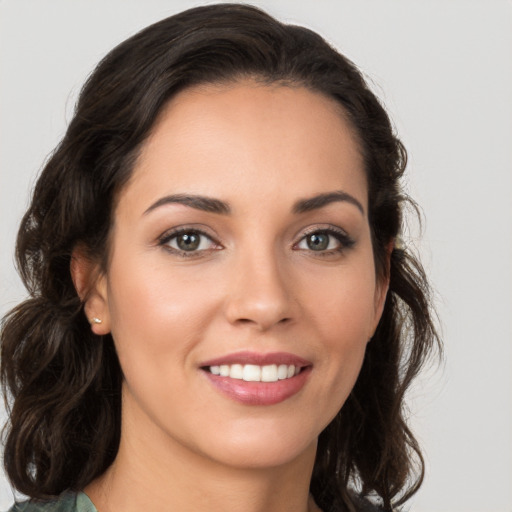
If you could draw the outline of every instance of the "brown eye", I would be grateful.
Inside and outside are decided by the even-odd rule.
[[[179,249],[185,251],[193,251],[197,249],[200,245],[201,239],[199,234],[195,233],[184,233],[176,236],[176,244]]]

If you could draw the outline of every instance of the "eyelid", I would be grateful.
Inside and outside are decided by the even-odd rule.
[[[325,232],[332,231],[344,236],[349,236],[347,231],[335,225],[329,224],[318,224],[316,225],[307,227],[300,234],[301,238],[310,234],[318,232]]]
[[[301,240],[305,237],[312,234],[319,232],[323,232],[335,234],[348,240],[352,240],[352,238],[345,229],[335,225],[329,224],[316,224],[318,225],[309,226],[300,231],[296,236],[297,241]]]
[[[342,252],[350,248],[355,244],[355,240],[342,228],[329,224],[325,224],[323,225],[319,225],[311,226],[302,231],[297,241],[293,243],[293,248],[295,248],[308,236],[317,233],[327,234],[336,238],[340,244],[339,248],[317,252],[317,255],[326,254],[330,254],[334,252]]]
[[[215,236],[203,227],[199,227],[196,225],[180,225],[167,230],[158,237],[156,243],[171,253],[186,257],[191,257],[198,256],[208,251],[222,249],[222,245]],[[185,234],[188,233],[194,233],[205,237],[210,240],[215,247],[207,249],[203,249],[194,251],[185,251],[169,246],[169,242],[181,234]]]

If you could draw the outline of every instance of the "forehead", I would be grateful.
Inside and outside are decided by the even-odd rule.
[[[139,194],[169,193],[186,191],[219,197],[249,190],[256,194],[270,194],[276,190],[285,191],[291,196],[311,195],[333,189],[350,187],[366,205],[366,180],[357,139],[339,104],[323,95],[300,86],[269,85],[249,81],[218,85],[207,85],[186,89],[173,98],[163,109],[140,153],[128,189],[135,187]]]

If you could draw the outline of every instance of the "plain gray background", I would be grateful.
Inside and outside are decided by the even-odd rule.
[[[502,0],[278,0],[258,0],[251,3],[262,6],[281,19],[303,24],[321,33],[363,69],[390,112],[411,157],[406,189],[421,204],[426,220],[421,242],[414,222],[406,242],[420,251],[434,283],[446,348],[446,362],[440,369],[428,371],[409,396],[412,422],[426,452],[427,472],[425,484],[412,503],[414,512],[512,512],[512,293],[512,179],[512,2]],[[0,0],[0,315],[16,304],[25,294],[13,266],[13,249],[16,230],[41,163],[62,137],[81,84],[97,62],[109,49],[146,25],[183,9],[204,3],[184,0]],[[0,510],[9,507],[14,495],[5,479],[0,477]]]

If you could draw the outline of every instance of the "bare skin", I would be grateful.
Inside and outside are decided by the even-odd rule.
[[[100,512],[178,511],[310,512],[318,509],[308,494],[318,436],[341,408],[357,379],[367,345],[382,313],[388,284],[376,280],[367,210],[367,188],[361,155],[351,129],[333,101],[300,87],[270,86],[244,82],[184,90],[165,108],[143,148],[129,183],[120,193],[111,235],[112,247],[107,272],[94,279],[97,269],[76,251],[72,271],[79,294],[92,288],[84,308],[89,318],[98,317],[103,321],[90,327],[98,334],[112,333],[124,376],[121,445],[113,466],[84,489]],[[227,377],[229,392],[220,391],[208,361],[237,356],[241,350],[253,357],[289,357],[304,361],[290,396],[267,389],[285,389],[284,380],[269,385],[251,402],[244,402],[245,384]]]

